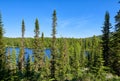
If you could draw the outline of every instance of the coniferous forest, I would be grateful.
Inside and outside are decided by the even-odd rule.
[[[95,36],[87,38],[67,38],[61,37],[63,38],[58,38],[56,37],[57,29],[56,31],[57,23],[57,15],[56,10],[54,10],[52,16],[52,29],[51,38],[44,37],[44,33],[42,32],[41,36],[40,34],[40,30],[39,21],[36,17],[33,33],[34,33],[34,37],[32,38],[27,38],[24,36],[26,31],[25,27],[25,23],[24,18],[21,22],[21,38],[10,38],[4,37],[4,29],[3,24],[2,15],[0,12],[0,81],[120,81],[120,9],[116,14],[114,18],[115,18],[115,26],[112,26],[111,22],[110,21],[110,13],[107,11],[105,14],[103,24],[101,29],[102,33],[103,34],[99,36]],[[25,48],[30,48],[33,50],[33,54],[28,56],[26,60],[25,58]],[[47,48],[49,48],[51,52],[51,56],[50,58],[46,56],[44,50]],[[20,49],[20,53],[19,51],[18,59],[16,59],[16,52],[15,48],[17,47],[21,48]],[[9,49],[10,47],[14,48],[11,53]],[[112,27],[116,30],[113,31],[109,31]],[[8,48],[8,52],[6,54],[6,48]]]

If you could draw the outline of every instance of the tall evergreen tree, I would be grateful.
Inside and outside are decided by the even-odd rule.
[[[7,52],[6,57],[6,62],[7,72],[7,76],[9,77],[6,77],[10,80],[11,80],[13,73],[11,68],[12,66],[11,60],[10,56],[11,58],[10,52],[10,48],[7,48],[7,50],[6,54]]]
[[[45,68],[44,72],[45,72],[44,80],[49,81],[50,79],[50,60],[47,55],[45,58],[45,63],[44,70]]]
[[[72,67],[72,70],[71,70],[74,78],[73,79],[77,81],[80,80],[81,72],[80,62],[81,56],[80,58],[81,48],[78,42],[74,44],[74,52],[73,59],[73,63],[71,67]]]
[[[93,36],[93,41],[92,39],[93,43],[92,46],[93,44],[92,48],[93,46],[92,51],[93,57],[91,58],[95,59],[91,62],[94,62],[91,64],[93,64],[91,68],[91,72],[93,72],[95,74],[96,78],[100,80],[101,81],[103,81],[105,78],[104,72],[105,73],[103,69],[104,69],[103,64],[104,61],[103,60],[101,48],[99,39],[95,36]]]
[[[62,39],[62,41],[61,45],[59,58],[58,63],[59,67],[58,65],[58,71],[57,69],[58,73],[57,75],[58,81],[62,81],[69,80],[68,76],[69,77],[68,75],[70,74],[70,67],[69,62],[69,58],[68,45],[66,39]]]
[[[11,68],[13,71],[13,73],[16,73],[17,66],[16,68],[17,63],[16,58],[17,58],[16,53],[16,52],[15,48],[12,49],[11,60]]]
[[[44,48],[44,33],[42,32],[41,40],[40,43],[41,41],[40,50],[41,50],[40,55],[40,62],[39,60],[41,67],[41,69],[43,69],[44,63],[44,59],[43,61],[45,53],[44,52],[45,48],[44,50],[45,46]]]
[[[74,55],[75,57],[75,51],[74,46],[75,48],[74,44],[73,39],[72,39],[69,45],[69,60],[70,64],[69,62],[70,66],[70,70],[71,76],[70,74],[71,78],[70,79],[74,78],[73,74],[74,75],[73,73],[74,71],[73,72],[74,68],[73,64],[76,65],[74,64],[75,60],[74,57],[75,59]]]
[[[15,48],[12,48],[12,53],[10,55],[10,64],[9,62],[10,66],[9,68],[10,70],[11,71],[9,76],[11,76],[11,80],[15,80],[19,77],[15,74],[17,73],[17,67],[16,56],[16,52]],[[9,49],[10,49],[10,48],[9,47]]]
[[[41,38],[43,45],[44,43],[44,33],[42,31],[42,35]]]
[[[56,30],[57,22],[56,9],[55,11],[54,9],[53,13],[52,17],[53,15],[52,20],[53,20],[52,25],[52,38],[51,51],[51,78],[55,80],[52,81],[56,81],[55,72],[56,74],[56,64],[57,54],[57,50],[58,50],[56,46]]]
[[[104,65],[106,66],[110,66],[110,56],[111,58],[110,53],[110,45],[109,47],[110,41],[110,27],[111,29],[110,25],[111,27],[110,20],[109,12],[106,12],[105,17],[104,25],[103,28],[102,33],[103,31],[102,40],[102,45],[103,49],[102,49],[104,61]]]
[[[5,73],[6,69],[5,71],[6,65],[5,67],[6,61],[5,48],[5,46],[3,38],[3,32],[4,34],[3,30],[3,26],[1,12],[0,15],[0,79],[3,80],[4,80],[5,76]]]
[[[6,63],[9,70],[11,70],[11,57],[10,52],[10,48],[7,48],[7,52],[6,50],[7,56],[7,62]]]
[[[25,76],[27,81],[30,81],[31,79],[31,65],[30,60],[31,62],[30,58],[29,54],[26,60],[25,69]]]
[[[78,45],[78,48],[80,52],[80,60],[79,58],[80,66],[81,68],[85,68],[86,62],[86,58],[87,54],[86,53],[85,55],[86,51],[84,47],[84,44],[82,43],[82,39],[80,42],[80,45]]]
[[[48,78],[45,77],[47,77],[45,73],[45,68],[47,68],[49,67],[45,67],[45,61],[44,60],[45,56],[44,49],[45,51],[44,47],[45,49],[44,44],[44,33],[42,33],[40,44],[40,52],[39,65],[38,69],[39,71],[39,80],[42,81]]]
[[[33,44],[33,49],[34,63],[34,67],[35,71],[38,71],[39,64],[40,52],[40,44],[39,35],[40,31],[39,30],[39,22],[37,18],[35,22],[35,27],[34,32],[35,34]]]
[[[24,40],[25,28],[25,24],[23,19],[22,21],[22,34],[21,45],[20,49],[19,62],[19,70],[22,70],[24,67],[24,52],[25,54],[24,47],[25,49],[24,45],[25,46],[24,42],[25,44]]]
[[[113,61],[112,65],[113,69],[117,75],[118,74],[120,77],[120,9],[115,17],[116,25],[115,26],[115,30],[112,37],[112,48],[111,46],[112,50],[113,54],[112,52]]]

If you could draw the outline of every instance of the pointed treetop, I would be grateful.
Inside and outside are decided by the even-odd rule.
[[[0,11],[0,27],[3,27],[2,20],[2,15]]]
[[[43,43],[44,39],[44,33],[42,31],[42,37],[41,35],[42,41]]]
[[[22,19],[22,32],[26,31],[25,30],[25,26],[24,19]]]
[[[44,37],[44,33],[42,31],[42,37]]]
[[[54,9],[53,14],[56,15],[56,10],[55,11]]]
[[[4,34],[3,28],[2,17],[1,12],[0,14],[0,40],[3,36],[3,32]]]
[[[39,30],[39,22],[37,18],[36,17],[35,26],[36,30]]]
[[[106,10],[105,19],[109,20],[110,16],[109,17],[109,12],[107,11]]]
[[[35,37],[39,37],[39,32],[40,34],[39,27],[39,22],[37,18],[36,17],[35,24],[35,28],[34,33],[35,31]]]

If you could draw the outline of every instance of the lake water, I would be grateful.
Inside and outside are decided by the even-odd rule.
[[[33,50],[29,48],[25,48],[25,60],[28,56],[29,54],[29,56],[33,54]],[[51,55],[50,49],[45,49],[45,57],[46,55],[49,59]],[[18,48],[15,48],[16,54],[17,58],[20,52],[20,48],[16,47]],[[11,46],[10,48],[6,48],[6,52],[7,54],[9,49],[11,54],[13,49]]]

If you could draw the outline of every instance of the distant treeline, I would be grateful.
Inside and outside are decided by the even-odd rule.
[[[106,12],[105,15],[104,22],[102,30],[102,35],[100,36],[95,36],[88,38],[58,38],[56,37],[57,17],[56,10],[54,10],[52,16],[52,37],[50,38],[45,38],[43,32],[40,36],[40,33],[39,22],[37,17],[35,21],[34,36],[33,38],[26,38],[24,37],[25,33],[25,23],[23,19],[22,21],[22,25],[21,30],[22,33],[21,38],[5,38],[3,34],[4,34],[3,30],[2,17],[0,13],[0,80],[3,81],[120,81],[120,10],[115,17],[115,23],[116,21],[114,28],[116,29],[112,32],[110,31],[111,27],[110,18],[109,12]],[[6,47],[19,47],[20,51],[18,55],[18,59],[16,61],[16,52],[13,48],[12,53],[11,53],[9,49],[7,55],[6,53]],[[28,56],[27,60],[25,60],[25,48],[32,48],[33,53],[32,56]],[[44,52],[45,48],[49,48],[51,52],[51,58],[45,57],[45,53]]]
[[[23,38],[9,38],[11,37],[7,38],[9,37],[4,37],[4,42],[6,45],[6,47],[20,47],[21,45],[21,39]],[[91,42],[92,41],[92,37],[88,37],[90,38],[65,38],[68,44],[71,44],[72,42],[76,43],[82,41],[80,42],[86,45],[84,46],[88,46],[86,44]],[[25,44],[24,44],[26,48],[33,48],[33,44],[34,38],[24,38],[25,42]],[[51,44],[51,42],[52,38],[44,37],[44,44],[45,48],[50,48]],[[60,46],[63,40],[63,38],[57,38],[56,41],[57,39],[58,46]],[[101,36],[96,36],[96,39],[97,37],[100,41],[101,40]],[[42,39],[40,38],[39,38],[40,40]]]

